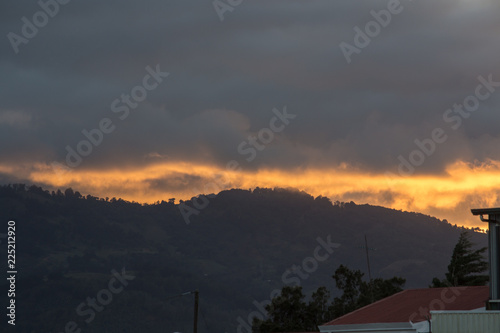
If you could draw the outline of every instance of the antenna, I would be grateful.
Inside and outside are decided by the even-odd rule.
[[[372,281],[371,268],[369,256],[369,250],[377,250],[374,248],[369,248],[368,245],[367,238],[366,234],[364,234],[365,244],[365,246],[359,246],[356,248],[365,248],[366,257],[367,261],[368,274],[369,278],[369,282],[371,297],[371,301],[373,304],[374,300],[373,285]]]
[[[370,283],[372,282],[371,270],[369,256],[369,250],[367,241],[367,237],[365,233],[365,245],[367,261],[368,271]]]

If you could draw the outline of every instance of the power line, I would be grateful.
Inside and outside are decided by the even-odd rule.
[[[189,295],[195,292],[193,291],[189,291],[191,292],[187,292],[180,294],[168,297],[165,299],[167,300],[183,296]]]

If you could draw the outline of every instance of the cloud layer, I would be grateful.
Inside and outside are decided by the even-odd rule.
[[[196,168],[224,171],[230,161],[237,161],[242,174],[249,176],[240,186],[265,185],[262,170],[276,170],[285,175],[308,178],[299,173],[312,169],[321,180],[321,172],[367,176],[366,181],[385,177],[386,172],[405,177],[406,181],[428,177],[444,180],[457,163],[485,164],[500,160],[499,113],[495,111],[500,101],[500,71],[496,65],[500,50],[498,6],[493,0],[397,1],[243,1],[222,14],[223,22],[211,1],[84,1],[42,1],[38,3],[2,2],[0,6],[0,30],[4,36],[0,53],[0,167],[2,182],[25,180],[54,186],[79,185],[98,195],[127,194],[126,184],[112,184],[94,189],[74,181],[66,182],[39,178],[39,173],[53,174],[52,163],[69,166],[72,174],[106,174],[120,172],[131,177],[128,181],[142,187],[135,192],[185,197],[212,175],[193,172]],[[77,152],[79,143],[88,139],[83,132],[99,128],[103,119],[108,119],[114,128],[99,141],[75,168],[67,164],[68,147]],[[394,195],[402,192],[393,188],[367,193],[361,185],[346,192],[316,188],[312,192],[329,194],[340,193],[354,199],[396,207]],[[249,161],[252,136],[261,140],[275,115],[272,109],[284,109],[296,116],[282,131],[274,131],[272,139]],[[169,73],[154,89],[146,90],[147,96],[141,95],[148,66]],[[185,170],[153,174],[147,179],[138,175],[158,165],[185,165]],[[469,96],[474,96],[481,83],[480,92],[488,96],[461,113],[454,105],[464,104]],[[483,198],[481,178],[477,177],[475,187],[467,188],[468,195]],[[347,62],[340,43],[347,43],[358,49]],[[451,206],[462,205],[474,199],[464,195],[449,201]],[[128,116],[112,107],[116,99],[129,108]],[[442,130],[440,138],[432,150],[429,141],[437,128]],[[420,210],[419,197],[406,191],[404,195]],[[426,206],[423,211],[444,216],[443,208]],[[397,8],[397,13],[385,18],[385,24],[376,22],[391,8]],[[370,42],[360,48],[359,29]],[[274,182],[270,179],[266,185],[293,185],[293,181]],[[401,166],[404,158],[413,170]],[[303,189],[314,187],[307,184],[298,184]],[[490,82],[489,89],[480,78]],[[33,24],[36,33],[26,25]]]

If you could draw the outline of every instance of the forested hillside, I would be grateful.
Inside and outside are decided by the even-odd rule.
[[[254,303],[269,300],[272,291],[281,288],[285,283],[302,285],[306,293],[322,285],[335,292],[332,274],[340,264],[367,272],[364,236],[368,238],[372,276],[388,278],[397,275],[407,279],[406,288],[427,287],[434,276],[443,277],[461,228],[426,215],[352,203],[332,202],[324,197],[315,198],[303,192],[281,189],[227,190],[210,199],[209,205],[190,217],[191,223],[186,224],[179,209],[179,202],[168,200],[149,205],[83,195],[70,189],[51,193],[35,186],[9,185],[0,188],[0,215],[4,228],[0,233],[7,233],[7,220],[16,221],[16,261],[18,272],[16,291],[17,312],[16,332],[63,332],[70,321],[84,332],[192,332],[193,295],[172,297],[197,288],[200,292],[200,311],[199,332],[235,332],[241,321],[247,322],[249,313],[260,310]],[[481,246],[487,244],[486,234],[474,233],[471,240]],[[122,283],[115,276],[124,274],[130,278]],[[0,238],[2,251],[6,253],[6,241]],[[103,301],[92,307],[92,298]],[[8,290],[3,281],[2,290]]]

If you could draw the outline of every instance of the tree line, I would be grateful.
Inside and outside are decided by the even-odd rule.
[[[340,297],[336,297],[331,301],[330,292],[326,287],[322,286],[312,293],[309,302],[304,301],[306,297],[301,286],[286,286],[282,288],[281,294],[272,299],[270,304],[265,307],[268,315],[267,319],[254,318],[252,329],[254,333],[313,331],[319,331],[318,326],[377,301],[390,296],[403,290],[406,279],[401,277],[393,277],[389,279],[376,278],[369,281],[363,281],[364,274],[359,270],[352,270],[341,264],[336,270],[332,277],[335,281],[335,285],[342,293]],[[457,243],[454,248],[448,269],[444,279],[433,278],[431,288],[455,286],[477,286],[486,285],[490,276],[482,274],[488,269],[488,264],[482,255],[488,248],[474,249],[474,244],[470,241],[468,231],[463,231],[460,235]]]

